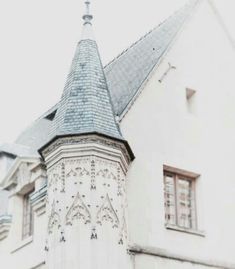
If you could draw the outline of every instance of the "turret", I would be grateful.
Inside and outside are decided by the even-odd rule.
[[[128,143],[123,137],[115,118],[109,92],[95,39],[92,32],[92,16],[89,10],[90,1],[86,1],[87,12],[83,17],[84,23],[82,37],[78,44],[60,103],[55,116],[52,134],[53,139],[41,148],[40,152],[46,163],[48,179],[47,210],[48,215],[46,248],[47,254],[47,269],[73,269],[77,268],[88,269],[103,269],[107,268],[118,269],[128,267],[127,243],[126,194],[126,175],[130,164],[134,156]]]

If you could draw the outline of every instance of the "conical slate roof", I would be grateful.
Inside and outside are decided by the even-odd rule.
[[[57,136],[75,134],[98,133],[119,139],[123,139],[118,126],[116,122],[107,84],[97,45],[93,37],[91,22],[92,16],[88,14],[83,17],[85,21],[82,38],[78,44],[72,64],[58,109],[54,120],[53,137]]]
[[[153,70],[161,61],[161,60],[172,45],[177,35],[182,29],[186,21],[190,18],[194,11],[197,4],[200,0],[189,0],[187,4],[170,17],[139,40],[110,63],[104,69],[113,106],[116,115],[121,115],[129,104],[133,103],[136,98],[141,87]],[[65,133],[68,131],[74,132],[74,130],[81,132],[81,128],[78,130],[68,123],[70,119],[69,114],[69,110],[64,109],[67,105],[69,94],[78,94],[82,97],[84,96],[78,91],[70,89],[78,82],[78,63],[81,58],[79,51],[87,43],[94,44],[93,48],[97,51],[96,56],[99,58],[97,47],[89,27],[84,28],[90,31],[84,31],[85,35],[79,43],[72,65],[65,88],[64,95],[66,94],[66,89],[68,90],[66,99],[63,97],[60,102],[44,114],[22,133],[16,141],[16,143],[25,145],[30,147],[36,151],[54,138],[56,134]],[[106,133],[110,134],[110,130],[114,130],[120,137],[120,134],[112,115],[109,118],[112,128],[107,128],[108,125],[105,126]],[[77,95],[76,100],[76,113],[82,112],[85,105]],[[79,119],[79,123],[81,127],[85,127],[84,117]],[[58,112],[55,120],[54,115],[58,109]],[[98,112],[98,106],[94,111]],[[60,128],[63,122],[64,128]],[[78,107],[79,102],[83,105]],[[109,99],[105,92],[105,96]],[[113,109],[109,107],[109,111]],[[72,103],[70,103],[72,109]]]

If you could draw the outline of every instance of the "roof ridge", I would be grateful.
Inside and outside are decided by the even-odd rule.
[[[143,39],[157,28],[161,25],[159,23],[159,25],[153,28],[145,34],[138,39],[138,40],[134,42],[129,46],[121,52],[109,62],[104,66],[104,68],[108,67],[111,64],[118,59],[126,52],[133,47]]]

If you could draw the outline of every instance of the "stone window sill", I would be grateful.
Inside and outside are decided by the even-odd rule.
[[[10,252],[13,253],[14,253],[21,249],[27,245],[31,244],[33,241],[33,236],[31,236],[17,243],[15,248]]]
[[[186,233],[199,236],[204,237],[205,237],[205,232],[203,231],[198,230],[190,229],[185,228],[174,225],[169,224],[165,224],[166,229],[169,230],[177,231]]]

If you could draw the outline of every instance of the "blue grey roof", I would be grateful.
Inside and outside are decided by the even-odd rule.
[[[62,97],[58,107],[54,122],[53,136],[73,134],[97,133],[106,135],[120,139],[122,138],[119,128],[116,122],[107,85],[96,42],[90,39],[86,39],[79,42],[75,54]]]
[[[30,146],[17,143],[10,144],[6,143],[0,145],[0,153],[6,153],[11,154],[13,158],[18,157],[22,157],[26,156],[35,157],[37,156],[37,154],[34,149],[33,150]],[[29,143],[29,140],[27,140],[27,143]]]
[[[26,145],[36,150],[40,148],[48,142],[53,136],[56,133],[62,134],[68,132],[81,132],[81,127],[88,132],[94,130],[113,136],[120,137],[120,133],[113,118],[112,108],[116,115],[120,115],[134,98],[136,94],[153,69],[160,61],[162,57],[172,43],[185,22],[191,14],[198,0],[190,0],[187,4],[177,12],[147,34],[116,58],[104,68],[108,88],[111,98],[111,102],[107,93],[107,86],[102,72],[102,68],[98,51],[95,42],[91,40],[80,41],[75,55],[65,88],[64,94],[62,100],[35,122],[20,135],[16,142],[20,144]],[[57,126],[53,124],[53,117],[46,118],[54,113],[59,107],[57,118],[54,122]],[[63,122],[63,129],[58,128]],[[92,83],[87,82],[92,79]],[[95,121],[91,120],[94,116]],[[113,107],[110,107],[112,101]]]
[[[181,9],[156,28],[155,28],[115,59],[105,67],[105,73],[116,115],[120,115],[132,100],[153,69],[158,63],[170,45],[195,6],[198,0],[191,0]]]
[[[51,136],[50,132],[52,124],[52,121],[46,118],[41,118],[37,120],[31,125],[23,132],[19,136],[16,141],[17,144],[25,145],[29,147],[34,153],[37,153],[37,150],[45,144],[49,140]]]

